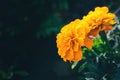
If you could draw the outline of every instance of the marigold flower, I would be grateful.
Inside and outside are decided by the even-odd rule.
[[[109,13],[109,11],[107,7],[96,7],[94,11],[90,11],[87,16],[84,16],[82,20],[78,19],[75,20],[64,26],[58,34],[56,38],[57,38],[56,43],[57,43],[58,53],[61,57],[65,61],[69,60],[70,61],[76,62],[82,59],[82,52],[81,47],[85,46],[86,47],[89,49],[92,49],[93,42],[95,38],[99,33],[101,31],[111,30],[112,28],[111,24],[112,25],[116,23],[114,19],[115,18],[115,14],[111,13]]]
[[[87,23],[78,19],[74,20],[76,21],[73,21],[70,23],[64,26],[61,30],[61,32],[57,35],[57,39],[56,41],[58,49],[58,53],[65,62],[67,60],[76,62],[82,59],[82,55],[81,46],[85,45],[84,44],[84,39],[86,34],[85,30],[87,31],[89,27],[88,27]]]
[[[84,21],[88,22],[89,25],[91,29],[89,33],[88,33],[86,38],[85,39],[85,46],[90,49],[92,49],[93,41],[93,39],[89,36],[96,37],[99,33],[101,31],[111,30],[112,28],[111,24],[112,25],[116,23],[114,19],[115,18],[115,14],[107,12],[109,11],[107,7],[96,7],[94,11],[90,11],[87,16],[84,16],[83,19]]]

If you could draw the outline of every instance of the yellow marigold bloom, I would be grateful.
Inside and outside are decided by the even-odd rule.
[[[89,27],[88,27],[87,23],[78,19],[74,20],[76,21],[73,21],[70,23],[66,25],[62,28],[60,33],[57,35],[57,39],[56,41],[58,49],[58,53],[61,57],[65,61],[69,60],[70,61],[76,62],[82,59],[82,55],[81,46],[85,45],[84,44],[84,39],[86,34],[85,30],[87,31]]]
[[[89,33],[88,33],[86,38],[85,39],[85,46],[90,49],[92,49],[93,41],[93,39],[95,37],[99,34],[99,32],[104,30],[104,31],[113,29],[112,28],[112,26],[110,26],[116,23],[114,19],[115,18],[115,14],[111,13],[109,13],[109,11],[107,7],[96,7],[94,11],[90,11],[87,16],[84,16],[83,19],[85,21],[88,23],[91,29]],[[92,39],[91,37],[92,37],[93,37]]]

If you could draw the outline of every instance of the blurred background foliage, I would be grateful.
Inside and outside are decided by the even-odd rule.
[[[6,1],[1,1],[1,14],[0,12],[1,18],[0,23],[0,27],[2,30],[0,33],[1,36],[6,34],[8,36],[15,36],[24,34],[24,36],[29,36],[27,35],[33,36],[37,36],[35,37],[39,38],[42,36],[47,36],[53,33],[58,33],[59,29],[65,24],[72,20],[73,20],[76,18],[82,18],[83,15],[86,15],[89,10],[93,10],[95,6],[109,6],[111,11],[116,13],[119,15],[118,13],[119,9],[119,0],[100,0],[96,1],[94,0],[90,0],[94,3],[90,3],[87,1],[80,0],[82,1],[76,0],[77,1],[69,0],[70,1],[66,0],[24,0],[26,1],[20,0],[16,0],[18,1],[12,0],[13,1],[4,0]]]
[[[119,59],[120,57],[119,52],[120,54],[119,48],[120,50],[120,38],[118,29],[113,29],[116,30],[112,32],[109,34],[113,37],[106,38],[105,36],[98,37],[95,42],[94,47],[92,51],[90,51],[85,48],[83,50],[85,56],[84,59],[76,66],[80,66],[80,68],[76,68],[72,70],[70,68],[71,63],[67,63],[61,62],[60,58],[57,54],[57,50],[55,40],[56,42],[56,35],[63,26],[73,20],[77,18],[81,19],[83,15],[86,15],[89,11],[94,9],[97,6],[108,6],[110,9],[110,11],[116,13],[117,16],[120,17],[120,4],[119,6],[120,1],[118,0],[64,0],[0,0],[0,79],[7,80],[41,80],[42,78],[45,80],[51,79],[60,80],[71,80],[75,79],[82,80],[105,80],[104,77],[108,80],[119,80],[120,72],[119,66],[120,61]],[[105,37],[104,39],[102,38]]]

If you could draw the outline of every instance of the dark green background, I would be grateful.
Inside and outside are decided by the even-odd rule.
[[[13,80],[77,80],[77,77],[76,70],[70,70],[70,64],[68,63],[64,63],[57,53],[56,42],[56,35],[59,31],[62,26],[77,18],[82,18],[82,16],[87,14],[89,10],[93,10],[96,6],[103,6],[105,5],[110,6],[111,3],[113,3],[111,11],[115,11],[118,3],[117,0],[113,2],[112,0],[0,0],[0,70],[7,70],[11,65],[14,66],[14,71],[19,70],[23,70],[28,72],[29,74],[28,76],[24,77],[14,74],[14,76],[10,79]]]

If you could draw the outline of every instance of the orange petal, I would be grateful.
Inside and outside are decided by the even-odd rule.
[[[92,30],[87,34],[90,35],[91,35],[95,37],[99,34],[100,30],[100,27],[96,28]]]
[[[93,41],[93,40],[87,37],[86,37],[84,42],[85,46],[89,49],[92,49]]]
[[[73,61],[76,62],[81,60],[82,58],[82,53],[81,49],[79,50],[78,51],[74,53],[74,57]]]
[[[100,30],[112,30],[112,26],[102,26],[102,29]]]
[[[66,54],[63,59],[65,60],[69,60],[70,61],[74,58],[74,54],[72,48],[70,48],[66,53]]]

